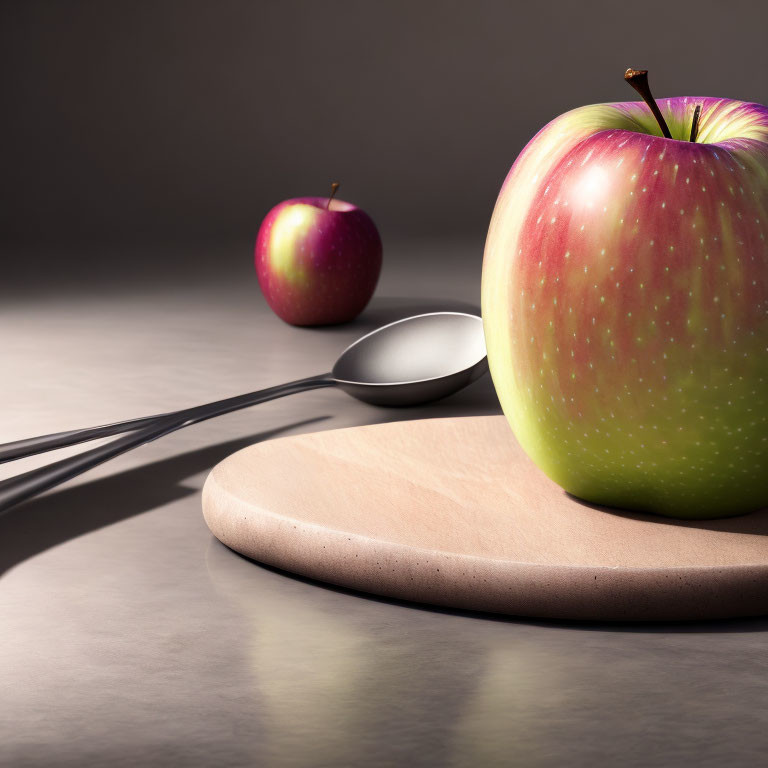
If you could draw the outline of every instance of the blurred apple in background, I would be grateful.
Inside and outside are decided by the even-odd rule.
[[[261,290],[273,311],[287,323],[300,326],[336,324],[351,320],[361,312],[372,297],[380,274],[382,259],[382,242],[372,219],[360,208],[334,197],[339,183],[333,183],[330,197],[304,197],[284,201],[270,211],[260,227],[255,248],[255,265]]]
[[[728,516],[768,507],[768,107],[726,99],[682,97],[653,101],[644,71],[629,70],[625,76],[647,101],[586,106],[561,115],[542,129],[520,154],[504,182],[489,228],[483,265],[482,306],[490,369],[501,404],[520,443],[543,471],[571,494],[591,502],[682,517]]]

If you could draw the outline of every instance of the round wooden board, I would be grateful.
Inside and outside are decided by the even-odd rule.
[[[684,521],[595,507],[575,501],[542,474],[523,453],[502,415],[398,422],[288,437],[251,446],[230,456],[211,471],[203,491],[203,513],[212,533],[227,546],[255,560],[311,578],[380,595],[458,608],[536,617],[602,620],[673,620],[735,617],[768,614],[768,509],[742,517],[710,521]]]

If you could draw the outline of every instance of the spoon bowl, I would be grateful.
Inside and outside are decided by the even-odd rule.
[[[331,375],[337,385],[353,397],[371,404],[394,407],[417,405],[443,398],[463,388],[483,375],[488,369],[482,323],[479,316],[458,312],[434,312],[398,320],[373,331],[357,340],[343,351],[333,367]]]

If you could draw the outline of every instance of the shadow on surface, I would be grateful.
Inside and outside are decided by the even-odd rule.
[[[619,517],[662,525],[710,530],[718,532],[726,532],[768,536],[768,508],[738,516],[716,519],[682,519],[667,517],[659,514],[645,513],[604,506],[586,501],[566,492],[566,496],[578,504]]]
[[[768,616],[711,620],[661,621],[607,621],[550,619],[489,613],[414,602],[360,591],[316,580],[256,561],[231,549],[212,537],[212,545],[220,547],[234,557],[267,571],[313,587],[357,598],[364,601],[401,606],[412,610],[463,617],[472,619],[556,629],[569,629],[575,631],[644,633],[653,634],[676,633],[748,633],[768,631]]]
[[[280,428],[187,452],[74,487],[68,487],[28,501],[0,516],[0,575],[15,565],[60,543],[196,493],[198,489],[182,486],[183,480],[208,469],[233,452],[252,444],[270,439],[286,431],[323,421],[325,416],[288,424]]]

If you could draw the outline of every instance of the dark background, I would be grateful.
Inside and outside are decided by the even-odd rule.
[[[242,243],[244,259],[250,259],[250,244],[267,209],[286,197],[325,193],[333,179],[342,181],[340,196],[364,207],[380,225],[387,258],[397,258],[397,242],[418,238],[465,239],[475,244],[472,258],[480,258],[483,239],[499,186],[520,148],[546,121],[570,108],[588,103],[634,98],[621,76],[627,66],[649,68],[656,95],[716,95],[768,102],[768,3],[712,0],[627,2],[400,2],[135,0],[5,1],[0,4],[0,94],[2,107],[1,232],[3,284],[21,286],[48,277],[88,280],[114,273],[126,278],[213,261],[220,243]]]

